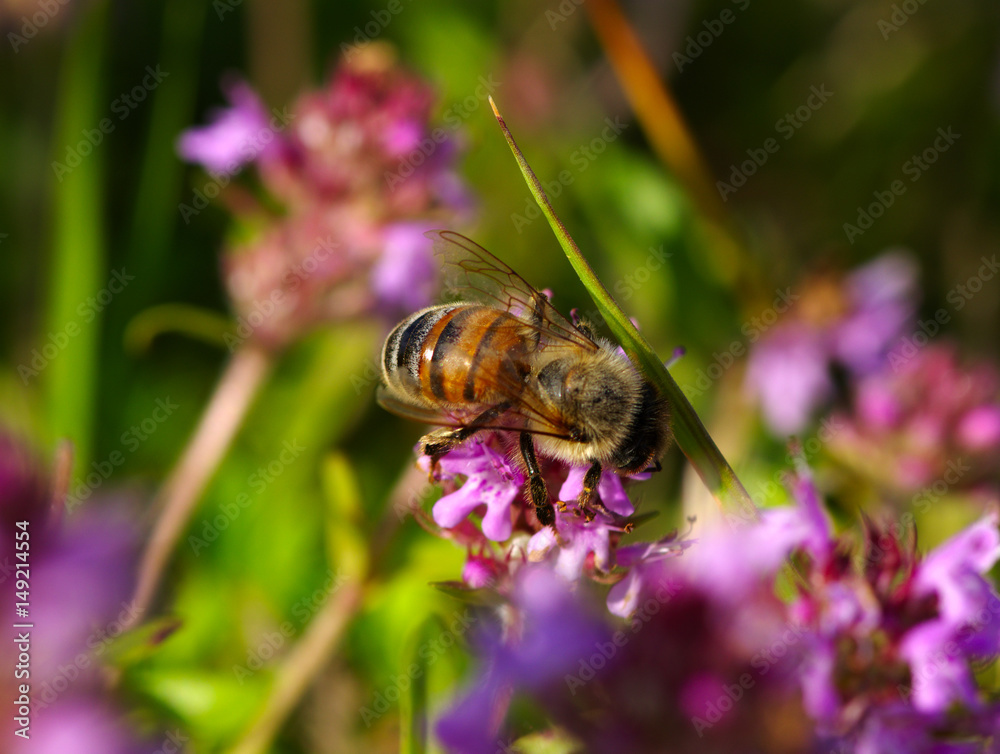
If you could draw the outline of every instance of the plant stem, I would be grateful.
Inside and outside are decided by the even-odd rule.
[[[310,623],[304,635],[277,670],[272,690],[263,709],[252,726],[231,750],[231,754],[258,754],[266,750],[297,703],[333,651],[361,602],[363,587],[359,581],[345,583],[326,602],[322,609]]]
[[[588,291],[611,330],[634,363],[658,387],[671,406],[673,433],[679,447],[725,512],[735,514],[744,520],[757,518],[756,507],[700,420],[693,407],[648,343],[635,327],[594,272],[554,210],[540,182],[529,166],[492,99],[489,99],[494,113],[531,192],[553,230],[573,268]]]
[[[724,222],[726,215],[712,179],[693,138],[669,90],[654,66],[615,0],[588,0],[586,7],[594,29],[624,91],[654,150],[686,187],[703,213],[717,221]]]
[[[376,555],[399,528],[402,518],[396,514],[413,499],[415,482],[425,483],[426,477],[415,465],[404,472],[390,493],[387,506],[379,524],[374,527],[368,550],[373,554],[361,565],[355,561],[338,566],[338,574],[350,569],[346,582],[329,598],[309,625],[304,635],[276,671],[273,686],[256,721],[232,748],[229,754],[256,754],[265,751],[314,679],[324,668],[333,654],[348,623],[362,605],[365,593],[379,583],[378,565],[385,562]],[[350,514],[344,524],[350,526]]]
[[[162,488],[155,506],[161,509],[140,564],[132,614],[137,618],[144,615],[152,601],[174,548],[207,484],[219,466],[246,414],[248,409],[270,370],[273,359],[271,353],[254,344],[246,344],[236,351],[226,368],[201,418],[193,436]]]
[[[621,9],[615,0],[588,0],[586,7],[592,25],[642,129],[655,152],[683,186],[706,222],[703,227],[707,237],[704,248],[720,278],[729,281],[738,297],[746,300],[759,286],[756,273],[747,262],[747,251],[732,229],[728,215],[709,169],[666,81],[659,74]]]

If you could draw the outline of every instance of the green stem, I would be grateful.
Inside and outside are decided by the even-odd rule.
[[[540,182],[526,161],[491,97],[490,104],[531,193],[545,216],[571,264],[611,330],[633,362],[661,391],[671,404],[673,433],[679,447],[691,463],[703,482],[727,513],[735,514],[744,519],[757,517],[757,510],[745,489],[705,428],[693,407],[651,347],[598,278],[564,225],[557,216]]]
[[[137,314],[128,324],[124,333],[125,350],[132,353],[139,353],[147,350],[155,338],[165,333],[180,333],[209,344],[226,348],[226,336],[234,331],[232,319],[224,314],[189,304],[164,304],[151,307]]]
[[[68,436],[74,443],[77,474],[91,462],[94,431],[99,342],[102,316],[86,304],[100,290],[106,265],[103,233],[104,163],[108,146],[100,143],[84,156],[75,167],[57,172],[53,195],[53,243],[47,323],[48,332],[64,345],[48,366],[43,378],[48,425],[52,440]],[[53,163],[68,163],[67,147],[80,143],[84,131],[96,129],[102,118],[106,24],[106,4],[100,1],[85,11],[67,46],[62,63]]]

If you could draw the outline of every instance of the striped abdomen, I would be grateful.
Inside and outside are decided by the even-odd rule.
[[[398,325],[387,338],[383,352],[383,373],[389,386],[421,401],[439,404],[492,404],[517,397],[519,387],[528,371],[525,358],[528,350],[524,325],[507,312],[481,305],[454,303],[432,307],[416,313]]]

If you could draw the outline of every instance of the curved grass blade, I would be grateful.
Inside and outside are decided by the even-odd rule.
[[[742,520],[756,520],[757,510],[745,489],[705,428],[693,407],[646,340],[639,332],[596,275],[563,223],[557,216],[539,180],[530,167],[516,143],[491,96],[490,104],[529,189],[550,225],[569,261],[611,330],[632,361],[664,394],[671,404],[673,433],[679,447],[725,512],[737,516]]]

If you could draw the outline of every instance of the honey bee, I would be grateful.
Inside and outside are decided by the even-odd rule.
[[[589,465],[578,504],[581,510],[590,511],[590,499],[605,468],[626,476],[656,466],[671,437],[669,411],[665,397],[609,342],[596,336],[587,324],[569,322],[549,303],[548,298],[488,251],[456,232],[440,230],[427,232],[443,270],[447,287],[470,299],[435,305],[418,311],[397,325],[384,342],[381,361],[384,384],[378,392],[379,404],[394,413],[440,427],[421,438],[421,451],[432,458],[432,472],[438,458],[482,430],[506,430],[519,434],[518,448],[529,482],[530,499],[541,525],[553,525],[555,517],[536,453],[573,465]]]

